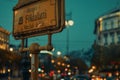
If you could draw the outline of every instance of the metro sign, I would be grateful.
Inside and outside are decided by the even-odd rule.
[[[31,2],[28,0],[30,2],[19,3],[14,7],[13,12],[14,10],[13,26],[13,34],[15,38],[15,39],[19,39],[26,38],[39,35],[44,35],[51,34],[59,32],[63,30],[65,24],[63,23],[65,23],[64,8],[64,0],[31,0]]]

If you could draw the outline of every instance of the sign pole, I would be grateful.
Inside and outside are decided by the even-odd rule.
[[[38,70],[37,72],[38,68],[38,54],[32,54],[31,63],[31,80],[38,80]]]
[[[38,70],[39,60],[38,62],[39,58],[38,60],[38,54],[40,50],[39,49],[39,45],[37,43],[33,43],[30,47],[30,53],[32,54],[31,63],[31,80],[38,80]]]

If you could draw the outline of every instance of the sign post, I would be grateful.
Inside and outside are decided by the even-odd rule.
[[[35,36],[48,35],[48,44],[45,46],[39,46],[39,44],[38,43],[34,43],[28,48],[24,48],[23,46],[20,48],[20,52],[30,51],[31,54],[32,52],[31,65],[31,80],[38,80],[38,55],[41,50],[52,50],[53,47],[51,41],[52,34],[60,32],[64,29],[65,23],[64,6],[64,0],[19,0],[17,5],[13,8],[13,16],[14,14],[13,21],[13,35],[15,38],[16,39],[21,39],[22,41],[22,46],[23,44],[24,46],[24,42],[23,42],[25,38],[33,37]]]
[[[39,46],[37,43],[33,43],[30,47],[30,53],[32,54],[31,61],[31,80],[38,80],[38,62],[39,64],[38,60]]]

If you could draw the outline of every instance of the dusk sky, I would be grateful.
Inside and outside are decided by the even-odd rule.
[[[74,22],[74,25],[70,27],[63,30],[62,32],[55,34],[53,34],[52,41],[53,46],[58,50],[64,53],[66,52],[66,35],[67,31],[66,29],[69,29],[69,46],[70,50],[69,51],[85,49],[86,50],[90,48],[93,43],[95,39],[95,35],[93,33],[95,25],[95,19],[96,19],[100,16],[113,9],[117,7],[120,7],[120,0],[65,0],[65,9],[66,14],[70,14],[68,13],[72,12],[72,18]],[[12,33],[13,21],[13,8],[16,4],[18,0],[0,0],[0,26],[1,26],[6,29]],[[28,41],[28,45],[29,45],[34,42],[36,42],[43,46],[47,44],[47,41],[46,36],[36,36],[38,37],[29,38]],[[11,33],[10,42],[11,44],[15,44],[15,45],[20,43],[20,40],[15,40]]]

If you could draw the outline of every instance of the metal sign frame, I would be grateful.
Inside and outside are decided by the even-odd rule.
[[[13,9],[13,16],[14,14],[13,21],[13,35],[15,38],[16,39],[20,39],[27,38],[31,37],[36,36],[46,35],[55,33],[60,32],[62,31],[65,25],[65,17],[64,4],[64,0],[35,0],[31,0],[31,3],[30,1],[25,3],[25,2],[21,4],[22,3],[18,3]],[[50,7],[50,11],[49,9]],[[48,12],[50,13],[47,13]]]

